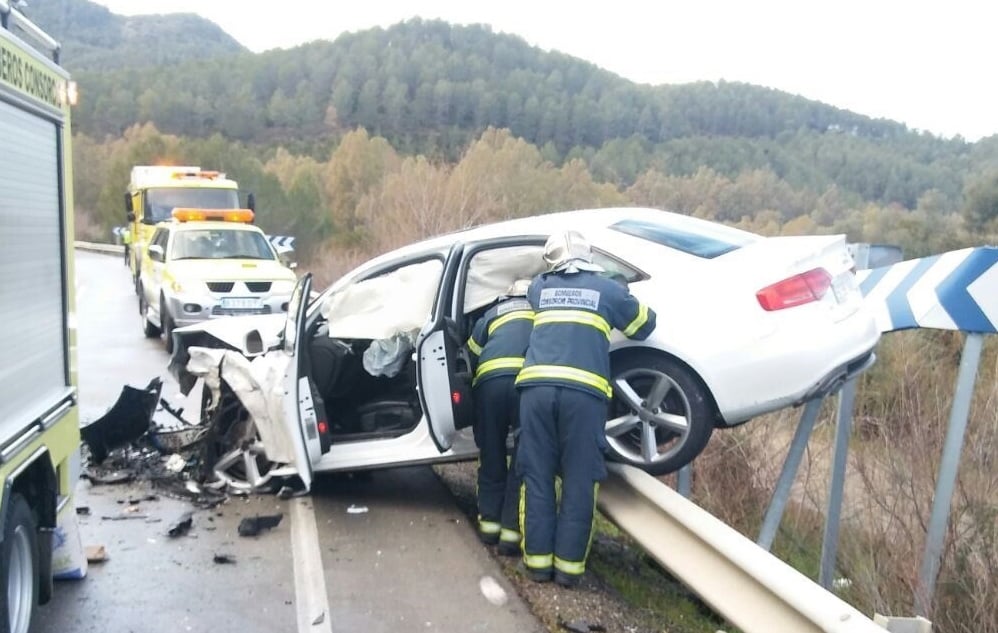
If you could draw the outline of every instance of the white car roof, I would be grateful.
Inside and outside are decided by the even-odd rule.
[[[686,215],[652,208],[640,207],[610,207],[556,212],[487,224],[426,239],[389,252],[368,261],[361,267],[365,269],[400,258],[425,252],[444,251],[457,241],[476,241],[499,237],[522,235],[537,235],[546,236],[570,228],[580,231],[592,242],[599,232],[605,231],[614,224],[623,220],[633,220],[654,222],[660,225],[711,232],[730,231],[733,237],[743,240],[747,237],[759,238],[759,236],[746,231]]]

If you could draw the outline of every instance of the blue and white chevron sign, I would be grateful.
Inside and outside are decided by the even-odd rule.
[[[295,238],[291,236],[285,236],[267,235],[267,239],[271,242],[274,247],[279,250],[286,249],[294,249]]]
[[[998,247],[975,247],[924,258],[903,261],[893,265],[856,272],[867,306],[874,312],[881,333],[914,328],[925,328],[955,330],[972,333],[998,333]]]

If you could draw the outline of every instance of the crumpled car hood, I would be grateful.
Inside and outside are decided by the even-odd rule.
[[[282,379],[291,357],[281,352],[259,355],[251,360],[236,352],[224,350],[193,347],[190,351],[188,370],[191,374],[205,379],[205,385],[213,393],[213,401],[218,402],[222,379],[226,382],[252,417],[269,459],[286,464],[294,464],[294,446],[287,434],[283,405],[284,392]]]
[[[284,314],[236,316],[210,320],[173,330],[174,351],[169,364],[169,370],[181,387],[181,392],[187,395],[197,379],[188,371],[187,366],[190,359],[189,349],[193,347],[228,349],[240,352],[249,359],[279,346],[281,342],[281,335],[287,319]]]

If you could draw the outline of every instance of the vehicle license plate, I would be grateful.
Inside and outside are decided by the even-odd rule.
[[[221,299],[221,307],[224,309],[256,309],[260,307],[260,301],[256,298],[235,298],[230,297]]]
[[[835,296],[838,303],[845,303],[859,290],[854,275],[848,272],[839,275],[832,281],[832,288]]]

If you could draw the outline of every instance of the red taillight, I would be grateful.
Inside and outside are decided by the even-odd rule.
[[[796,275],[766,287],[756,293],[757,298],[763,310],[772,311],[793,307],[820,300],[827,292],[831,285],[831,275],[822,268],[816,268],[801,274]]]
[[[455,391],[453,392],[452,393],[452,401],[454,405],[459,405],[461,402],[461,396],[460,392],[456,391]]]
[[[328,425],[326,421],[320,420],[317,424],[318,429],[319,433],[324,434],[328,433]]]

